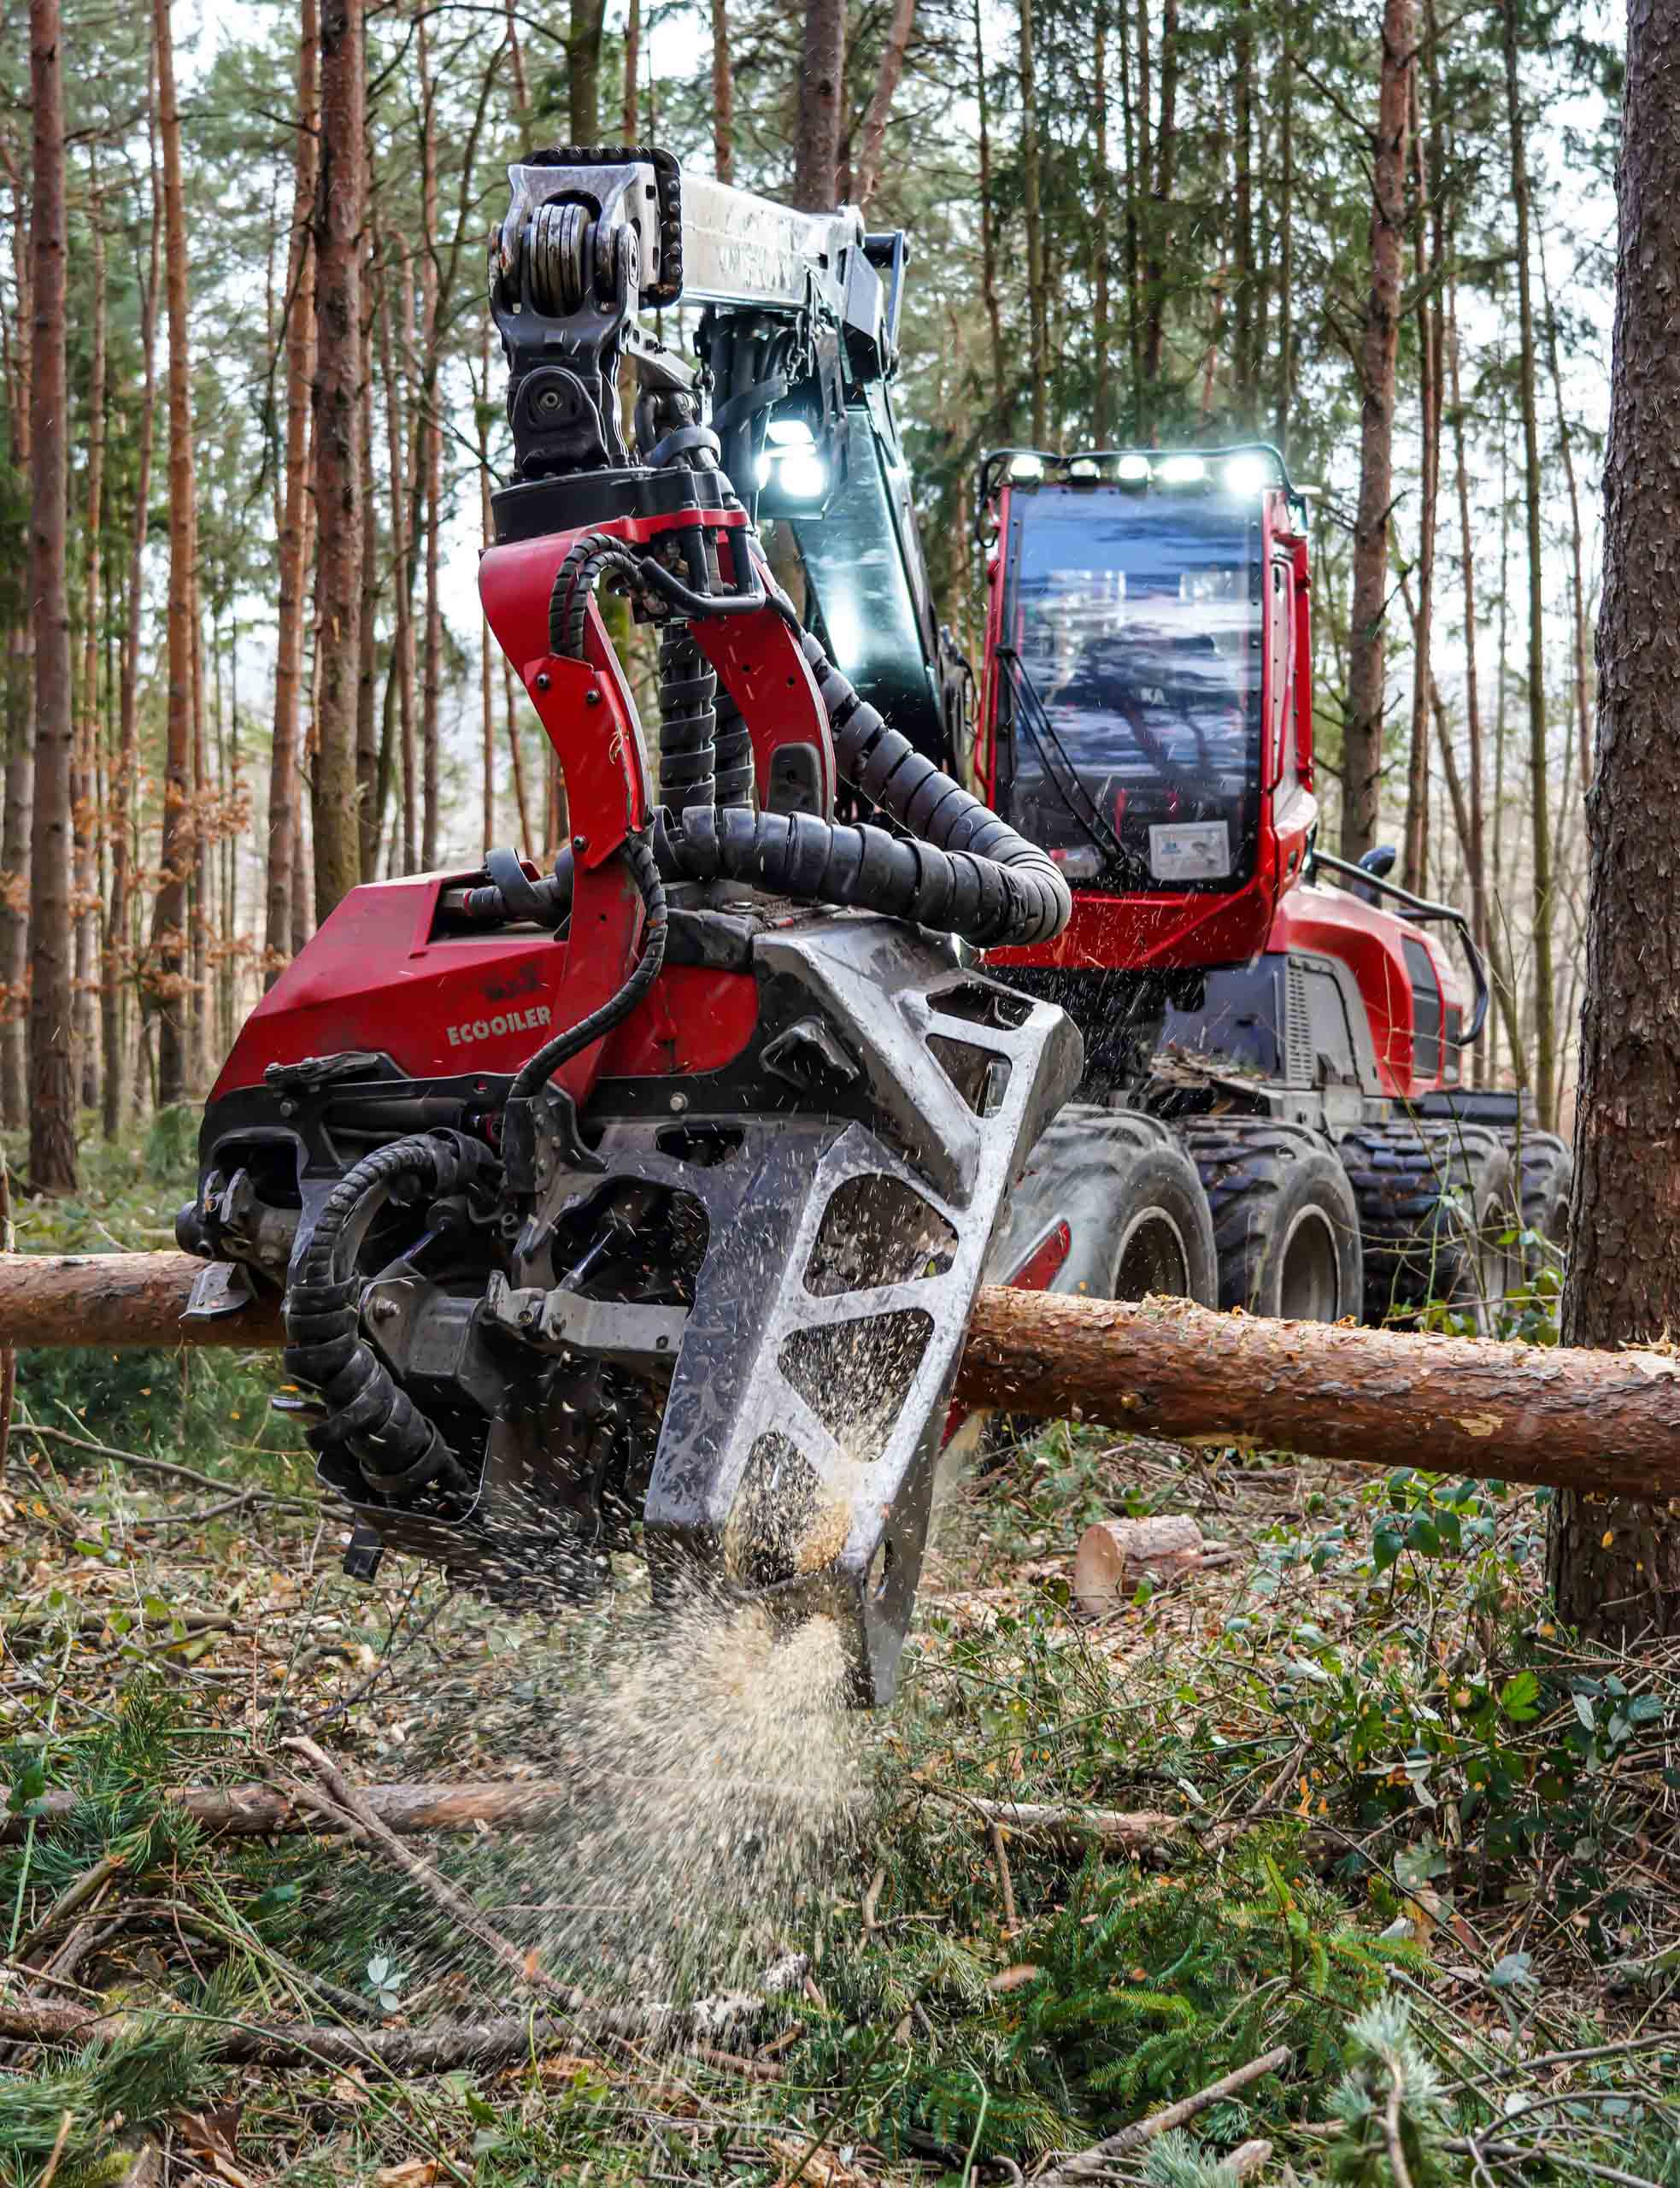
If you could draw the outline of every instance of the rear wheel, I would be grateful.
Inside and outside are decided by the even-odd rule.
[[[1509,1156],[1495,1131],[1455,1120],[1446,1123],[1405,1120],[1383,1126],[1362,1127],[1342,1138],[1340,1153],[1357,1202],[1364,1245],[1366,1315],[1372,1322],[1414,1315],[1431,1303],[1467,1316],[1481,1333],[1492,1331],[1505,1298],[1521,1281],[1520,1250],[1511,1240],[1519,1221],[1517,1186]]]
[[[1358,1207],[1346,1173],[1333,1151],[1313,1132],[1264,1118],[1190,1120],[1179,1128],[1210,1202],[1218,1259],[1219,1305],[1272,1317],[1330,1322],[1363,1311],[1363,1278]]]
[[[1523,1231],[1529,1236],[1522,1249],[1524,1272],[1530,1282],[1544,1269],[1560,1270],[1564,1265],[1573,1173],[1572,1155],[1567,1144],[1555,1134],[1533,1130],[1503,1134],[1517,1177]]]

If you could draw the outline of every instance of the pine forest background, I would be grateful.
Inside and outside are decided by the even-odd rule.
[[[314,0],[64,1],[63,315],[67,334],[68,708],[33,652],[30,590],[32,344],[37,283],[28,10],[0,21],[0,1125],[31,1127],[34,1183],[73,1180],[77,1115],[115,1137],[154,1106],[202,1096],[244,1011],[355,879],[475,862],[490,841],[551,856],[564,817],[539,731],[478,616],[473,564],[509,452],[483,276],[485,241],[520,150],[549,142],[657,142],[741,185],[806,203],[850,201],[913,238],[900,391],[943,615],[978,660],[982,591],[972,482],[986,448],[1274,439],[1314,495],[1315,680],[1326,840],[1401,846],[1399,879],[1466,907],[1493,959],[1499,1002],[1473,1069],[1484,1082],[1521,1085],[1567,1130],[1583,950],[1600,473],[1607,402],[1619,61],[1607,15],[1529,0],[1304,8],[1288,0],[812,0],[806,16],[749,0],[570,0],[570,9],[479,0]],[[73,1077],[29,1084],[29,999],[68,988]],[[349,560],[316,568],[317,509],[350,455],[360,523]],[[361,603],[355,659],[324,639],[347,583]]]

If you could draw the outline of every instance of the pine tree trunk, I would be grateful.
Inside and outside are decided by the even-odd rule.
[[[570,0],[568,30],[566,42],[568,118],[571,144],[579,146],[593,146],[601,141],[599,80],[605,0]]]
[[[1680,403],[1680,353],[1672,338],[1672,299],[1680,269],[1680,148],[1672,121],[1680,107],[1680,18],[1652,0],[1630,0],[1618,199],[1618,289],[1606,477],[1604,581],[1597,636],[1597,768],[1588,802],[1589,862],[1587,963],[1576,1142],[1577,1169],[1564,1301],[1564,1337],[1570,1344],[1611,1347],[1680,1328],[1680,936],[1672,891],[1673,842],[1680,822],[1680,781],[1673,764],[1672,699],[1680,670],[1680,564],[1653,547],[1680,529],[1680,502],[1669,456],[1672,420]],[[1552,1508],[1548,1573],[1560,1616],[1606,1639],[1680,1633],[1680,1519],[1671,1508],[1607,1502],[1563,1491]]]
[[[67,327],[68,232],[62,40],[57,0],[30,0],[29,20],[32,132],[30,594],[34,638],[35,793],[31,840],[31,990],[28,1028],[29,1178],[32,1191],[44,1194],[73,1191],[77,1183],[77,1120],[72,1035],[72,777],[73,740],[67,553],[68,474]]]
[[[100,1101],[100,1054],[97,1032],[97,912],[99,905],[97,760],[102,726],[99,697],[103,499],[105,454],[108,296],[105,235],[96,175],[90,169],[89,197],[93,298],[87,453],[80,717],[73,779],[75,876],[74,1018],[80,1106],[97,1109]]]
[[[1417,611],[1413,622],[1413,684],[1402,883],[1418,895],[1428,894],[1430,702],[1442,404],[1437,319],[1430,299],[1438,294],[1442,240],[1433,185],[1439,162],[1431,156],[1426,162],[1415,68],[1411,85],[1414,203],[1413,260],[1418,291],[1415,320],[1418,354],[1420,491]]]
[[[413,620],[414,561],[408,531],[409,465],[405,456],[400,385],[391,338],[391,305],[383,250],[375,256],[375,308],[381,373],[385,391],[387,469],[392,566],[394,573],[393,643],[390,674],[396,683],[399,726],[401,790],[400,828],[393,822],[393,838],[400,839],[400,871],[415,872],[418,860],[418,815],[415,735],[415,655]]]
[[[1112,398],[1109,262],[1110,239],[1110,176],[1108,151],[1107,0],[1096,0],[1093,28],[1093,129],[1095,171],[1092,187],[1093,397],[1093,434],[1097,447],[1107,446],[1109,438]]]
[[[438,175],[433,87],[430,77],[424,15],[420,19],[417,48],[420,106],[421,248],[420,259],[422,371],[418,404],[424,493],[425,575],[420,732],[422,771],[420,867],[422,871],[434,871],[438,862],[442,624],[440,598],[440,531],[442,518],[442,421],[438,414],[439,318],[438,257]],[[573,138],[578,144],[594,144],[592,136]]]
[[[856,167],[851,199],[861,208],[867,208],[878,184],[887,131],[914,22],[916,0],[896,0],[862,130],[861,155]]]
[[[1160,384],[1163,368],[1166,298],[1166,263],[1172,228],[1172,211],[1178,147],[1177,97],[1179,63],[1178,0],[1164,0],[1159,50],[1159,78],[1146,268],[1146,310],[1143,368],[1149,396],[1152,428],[1158,418]],[[1148,167],[1150,156],[1146,143],[1143,160]]]
[[[33,775],[33,718],[31,618],[26,599],[18,603],[18,621],[7,634],[3,690],[6,751],[3,817],[0,820],[0,1120],[9,1129],[21,1129],[27,1121],[26,1068],[28,867]],[[31,452],[30,339],[27,332],[32,324],[28,202],[24,171],[16,166],[8,171],[12,187],[12,255],[20,338],[6,357],[10,451],[21,478],[28,471]]]
[[[711,0],[714,165],[718,180],[732,183],[734,168],[732,69],[726,0]]]
[[[1278,128],[1280,156],[1278,212],[1278,332],[1277,387],[1274,408],[1273,438],[1280,449],[1288,452],[1293,397],[1294,357],[1294,203],[1295,189],[1293,91],[1295,68],[1292,0],[1281,0],[1279,19],[1280,45],[1278,71]]]
[[[978,214],[981,234],[983,293],[990,327],[991,365],[991,423],[994,430],[1008,437],[1013,430],[1006,411],[1004,352],[996,264],[996,214],[993,195],[986,84],[986,61],[980,0],[974,0],[973,15],[978,126]]]
[[[312,510],[308,473],[308,428],[314,343],[314,246],[311,226],[318,172],[320,33],[317,0],[301,0],[292,222],[288,254],[285,329],[285,428],[283,512],[279,545],[275,691],[268,803],[263,973],[265,986],[272,985],[290,955],[292,883],[301,802],[299,733],[305,654],[304,615],[308,541]]]
[[[503,656],[502,664],[506,731],[520,828],[520,845],[522,850],[533,854],[538,848],[527,801],[524,760],[519,732],[517,688],[511,662]]]
[[[844,0],[806,0],[797,101],[792,194],[795,205],[806,211],[831,210],[837,202],[842,100],[843,97],[846,15]]]
[[[360,463],[362,536],[361,569],[361,623],[358,662],[355,744],[356,805],[360,877],[364,882],[377,879],[382,816],[379,782],[379,753],[376,722],[378,608],[381,587],[373,461],[373,403],[370,322],[364,313],[361,398]]]
[[[1019,0],[1019,57],[1021,123],[1020,151],[1029,316],[1030,438],[1033,447],[1045,447],[1049,432],[1049,302],[1041,192],[1039,131],[1037,103],[1032,0]]]
[[[135,497],[126,578],[125,625],[120,668],[118,756],[110,788],[111,889],[105,921],[103,1124],[106,1138],[115,1138],[129,1115],[129,991],[133,956],[130,935],[138,785],[138,696],[144,572],[155,440],[156,406],[155,339],[162,268],[162,198],[158,185],[154,81],[149,88],[152,98],[150,178],[152,185],[149,268],[141,297],[139,333],[142,383],[137,440]]]
[[[1254,24],[1246,5],[1239,10],[1232,27],[1233,237],[1231,255],[1233,317],[1231,371],[1232,420],[1239,433],[1254,431],[1257,375],[1254,350],[1258,281],[1254,244]]]
[[[1339,848],[1342,857],[1356,860],[1375,844],[1377,831],[1384,704],[1384,612],[1388,584],[1388,532],[1393,495],[1393,439],[1410,88],[1415,38],[1414,0],[1384,0],[1378,111],[1374,148],[1369,285],[1360,356],[1361,405],[1360,479],[1354,536],[1348,708],[1343,738],[1343,799]]]
[[[1505,71],[1513,201],[1515,210],[1520,343],[1519,389],[1524,431],[1529,619],[1528,695],[1532,881],[1531,936],[1534,986],[1534,1068],[1536,1099],[1542,1121],[1548,1129],[1554,1120],[1557,1097],[1552,865],[1548,777],[1542,513],[1543,492],[1537,421],[1536,342],[1530,270],[1531,213],[1518,68],[1516,0],[1502,0]]]
[[[192,762],[193,687],[196,651],[193,625],[194,494],[185,217],[170,0],[154,0],[160,142],[164,196],[164,253],[168,338],[167,383],[168,401],[169,585],[167,615],[167,702],[162,875],[154,907],[148,985],[157,1017],[158,1100],[166,1106],[185,1098],[188,1070],[187,883],[193,862]]]
[[[1587,612],[1583,565],[1583,531],[1571,432],[1565,401],[1555,315],[1550,292],[1542,230],[1536,236],[1546,322],[1548,369],[1554,395],[1560,450],[1564,467],[1571,515],[1571,660],[1579,778],[1583,794],[1590,788],[1592,726],[1588,673]]]
[[[629,0],[624,44],[623,103],[620,141],[626,145],[635,145],[638,138],[638,76],[641,47],[642,13],[641,0]]]
[[[360,851],[355,809],[355,704],[360,643],[361,539],[359,378],[361,348],[360,241],[365,201],[365,79],[361,0],[326,0],[321,15],[321,168],[314,222],[317,273],[317,350],[314,376],[314,479],[319,542],[315,593],[319,663],[312,800],[316,923],[322,922],[360,879]]]

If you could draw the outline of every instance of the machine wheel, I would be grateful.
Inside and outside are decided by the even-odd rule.
[[[1536,1235],[1536,1242],[1522,1250],[1525,1273],[1530,1281],[1544,1268],[1561,1270],[1564,1262],[1573,1174],[1572,1154],[1567,1144],[1555,1134],[1533,1130],[1501,1133],[1518,1178],[1523,1229]]]
[[[1211,1217],[1195,1167],[1161,1123],[1141,1115],[1076,1103],[1064,1107],[1040,1139],[1013,1196],[990,1266],[991,1281],[1004,1281],[1058,1220],[1068,1222],[1071,1245],[1049,1289],[1103,1298],[1138,1299],[1151,1292],[1185,1297],[1208,1306],[1217,1300],[1218,1271]]]
[[[1180,1135],[1196,1166],[1210,1204],[1218,1257],[1219,1305],[1268,1316],[1330,1322],[1363,1310],[1363,1269],[1359,1212],[1347,1174],[1334,1151],[1310,1130],[1261,1118],[1192,1119],[1179,1126]]]
[[[1340,1151],[1358,1205],[1365,1254],[1366,1320],[1380,1323],[1397,1315],[1410,1316],[1431,1301],[1470,1316],[1479,1333],[1493,1330],[1501,1303],[1522,1279],[1519,1251],[1505,1241],[1518,1220],[1516,1183],[1510,1156],[1495,1131],[1455,1120],[1443,1123],[1406,1120],[1383,1126],[1360,1127],[1342,1138]]]

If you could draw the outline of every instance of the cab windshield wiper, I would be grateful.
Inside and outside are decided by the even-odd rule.
[[[996,657],[1007,665],[1019,702],[1019,715],[1049,779],[1054,783],[1067,809],[1100,856],[1110,863],[1130,864],[1131,856],[1094,800],[1066,751],[1037,689],[1019,651],[1002,644],[996,649]]]

